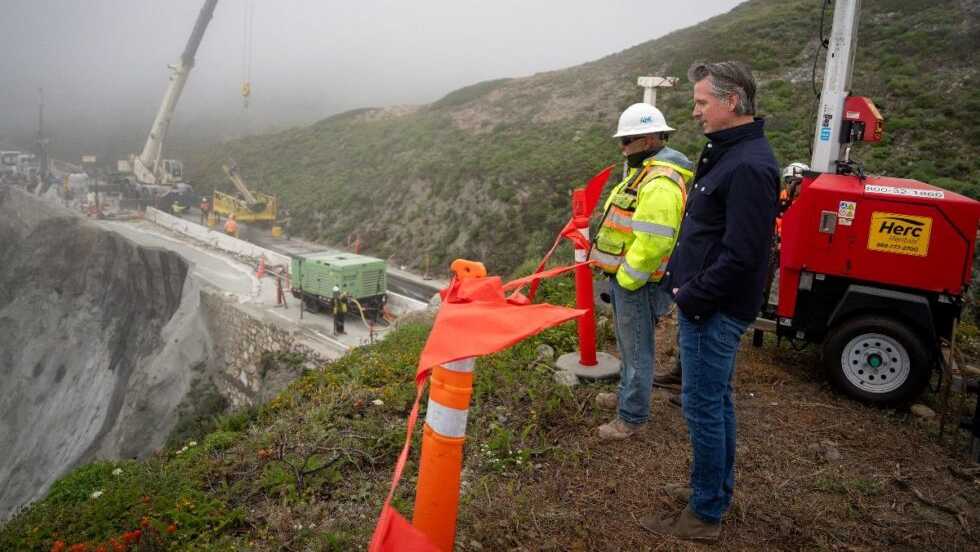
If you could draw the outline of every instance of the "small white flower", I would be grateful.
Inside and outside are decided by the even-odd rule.
[[[96,492],[91,493],[90,498],[93,499],[97,499],[103,495],[105,491],[100,490],[94,491]]]
[[[117,476],[118,476],[122,475],[123,471],[122,469],[117,467],[117,468],[112,471],[112,475]]]
[[[188,443],[188,447],[193,447],[197,446],[198,443],[195,441],[191,441]]]
[[[181,455],[184,451],[184,449],[183,449],[176,451],[175,455]]]
[[[375,406],[383,406],[384,404],[384,402],[380,399],[376,399],[372,401],[372,404]]]

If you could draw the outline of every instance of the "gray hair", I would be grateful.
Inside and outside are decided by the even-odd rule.
[[[741,62],[732,61],[714,63],[695,63],[688,71],[688,78],[694,84],[710,76],[712,95],[719,99],[726,100],[732,95],[736,95],[735,114],[740,115],[754,115],[756,111],[756,84],[752,73],[749,67]]]

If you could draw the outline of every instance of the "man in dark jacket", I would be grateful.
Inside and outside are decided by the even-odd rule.
[[[763,120],[754,117],[756,84],[749,68],[738,62],[695,64],[687,74],[694,85],[694,116],[709,140],[700,157],[677,244],[666,273],[666,285],[672,292],[678,308],[679,341],[683,362],[682,403],[694,454],[689,489],[677,485],[672,495],[688,497],[688,507],[679,514],[661,518],[645,517],[640,524],[655,533],[689,539],[717,540],[720,530],[720,522],[733,497],[736,426],[731,384],[740,337],[756,317],[762,304],[769,250],[778,199],[779,168],[763,130]]]

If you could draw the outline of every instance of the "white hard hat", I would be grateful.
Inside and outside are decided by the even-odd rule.
[[[785,180],[789,178],[801,178],[804,172],[810,170],[809,166],[801,162],[793,162],[785,167],[782,173],[782,178]]]
[[[628,136],[635,136],[674,131],[675,129],[667,125],[665,118],[661,111],[648,103],[635,103],[627,108],[620,117],[617,132],[613,137],[618,138]]]

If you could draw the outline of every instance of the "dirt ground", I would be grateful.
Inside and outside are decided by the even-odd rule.
[[[681,411],[667,403],[665,393],[655,394],[652,421],[636,440],[611,444],[599,442],[594,429],[610,415],[594,409],[594,394],[612,386],[591,384],[576,387],[575,394],[589,423],[557,428],[554,443],[565,452],[528,473],[515,474],[506,485],[487,486],[464,507],[458,550],[630,551],[635,550],[827,550],[857,552],[875,550],[980,550],[980,473],[965,454],[966,438],[938,440],[938,419],[925,420],[902,411],[865,407],[833,391],[820,375],[816,351],[799,352],[767,342],[763,349],[754,349],[747,334],[739,354],[736,378],[738,444],[735,501],[723,524],[720,543],[702,546],[650,535],[635,520],[649,512],[676,512],[684,507],[662,493],[663,484],[687,481],[691,452]],[[675,328],[669,319],[658,332],[658,365],[670,366]]]

